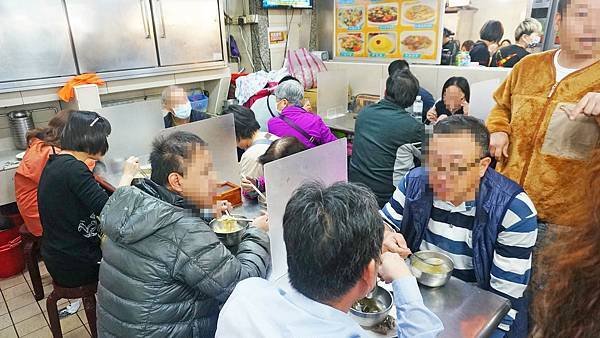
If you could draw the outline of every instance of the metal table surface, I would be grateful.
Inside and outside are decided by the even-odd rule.
[[[323,118],[323,120],[328,127],[334,130],[340,131],[353,134],[355,130],[356,116],[358,115],[350,113],[345,114],[345,115],[329,119],[330,118]]]
[[[483,290],[473,284],[467,283],[453,276],[447,284],[439,288],[431,288],[419,285],[425,305],[440,318],[444,326],[444,330],[439,337],[486,337],[490,335],[510,309],[510,302],[506,299],[491,292]]]

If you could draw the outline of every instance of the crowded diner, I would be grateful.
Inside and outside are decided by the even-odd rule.
[[[260,337],[421,338],[600,338],[600,22],[600,0],[178,0],[160,1],[0,0],[0,228],[0,338]]]

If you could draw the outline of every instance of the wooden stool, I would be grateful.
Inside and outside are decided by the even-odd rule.
[[[82,298],[85,311],[92,337],[97,338],[96,317],[96,301],[95,296],[97,289],[97,283],[90,284],[74,288],[65,288],[53,282],[53,290],[46,300],[46,305],[48,313],[48,319],[50,324],[50,328],[54,338],[59,338],[63,337],[60,322],[57,305],[58,300],[63,299],[71,299]]]
[[[40,252],[41,238],[33,235],[27,229],[25,225],[21,225],[19,229],[23,242],[25,262],[30,276],[36,301],[42,300],[44,297],[44,291],[38,263],[40,257]]]

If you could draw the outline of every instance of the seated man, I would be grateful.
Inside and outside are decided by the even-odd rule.
[[[423,103],[423,110],[422,112],[424,116],[435,104],[435,100],[432,94],[427,90],[419,85],[418,95],[422,97],[421,98]],[[388,76],[390,76],[397,71],[406,70],[410,70],[408,62],[401,60],[396,60],[390,63],[388,67]]]
[[[444,329],[441,321],[424,306],[416,281],[399,255],[389,252],[381,256],[384,231],[374,195],[365,187],[348,183],[337,183],[327,188],[319,183],[309,183],[300,187],[288,202],[283,219],[283,235],[287,251],[289,282],[283,285],[257,278],[248,279],[238,285],[222,309],[218,322],[217,337],[362,337],[367,334],[348,314],[350,307],[358,300],[363,298],[374,288],[378,273],[387,282],[392,283],[397,314],[397,332],[399,337],[434,337]]]
[[[259,130],[259,125],[252,110],[243,106],[236,105],[232,105],[223,110],[223,114],[233,114],[234,118],[237,147],[241,149],[245,150],[239,162],[241,175],[245,177],[257,178],[263,176],[263,168],[259,161],[259,157],[263,155],[269,147],[271,143],[279,138],[267,132],[263,132]]]
[[[196,135],[185,132],[176,132],[168,136],[156,138],[150,158],[152,169],[151,179],[140,180],[133,186],[119,189],[111,196],[101,214],[104,236],[102,243],[103,260],[101,264],[98,288],[98,329],[100,337],[147,337],[151,336],[188,337],[208,337],[214,335],[220,308],[239,281],[249,277],[265,277],[270,260],[266,216],[259,217],[245,232],[235,255],[222,244],[208,225],[203,221],[199,212],[210,208],[216,188],[211,156],[202,140]]]
[[[163,90],[161,97],[165,128],[169,128],[175,126],[197,121],[202,120],[207,118],[206,114],[200,111],[192,110],[192,106],[184,89],[178,86],[173,85],[168,87]]]
[[[418,148],[424,137],[424,127],[422,123],[414,119],[406,110],[415,100],[419,86],[418,81],[408,70],[396,72],[386,80],[386,97],[377,103],[367,106],[359,113],[356,123],[352,155],[349,166],[349,181],[362,183],[372,189],[376,196],[380,207],[384,205],[393,194],[395,185],[409,170],[415,167],[415,158],[420,158],[420,152]]]
[[[467,282],[475,282],[482,288],[498,294],[510,300],[513,307],[502,321],[496,333],[500,337],[510,330],[510,336],[527,336],[528,301],[524,294],[530,280],[532,251],[537,235],[537,213],[530,199],[519,185],[490,168],[489,133],[481,121],[472,117],[461,115],[454,115],[437,123],[428,142],[425,159],[426,168],[417,168],[408,173],[401,181],[393,196],[380,213],[406,240],[411,251],[432,250],[441,252],[452,258],[455,266],[453,275]],[[391,246],[387,250],[406,249]]]

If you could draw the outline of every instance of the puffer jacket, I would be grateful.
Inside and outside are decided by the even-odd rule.
[[[182,198],[149,180],[145,180],[133,187],[121,187],[111,196],[100,216],[104,234],[102,242],[103,257],[99,273],[97,318],[99,337],[214,337],[220,307],[224,304],[238,282],[249,277],[265,277],[270,260],[268,235],[258,228],[250,227],[245,233],[235,256],[223,245],[205,222],[192,214]]]

